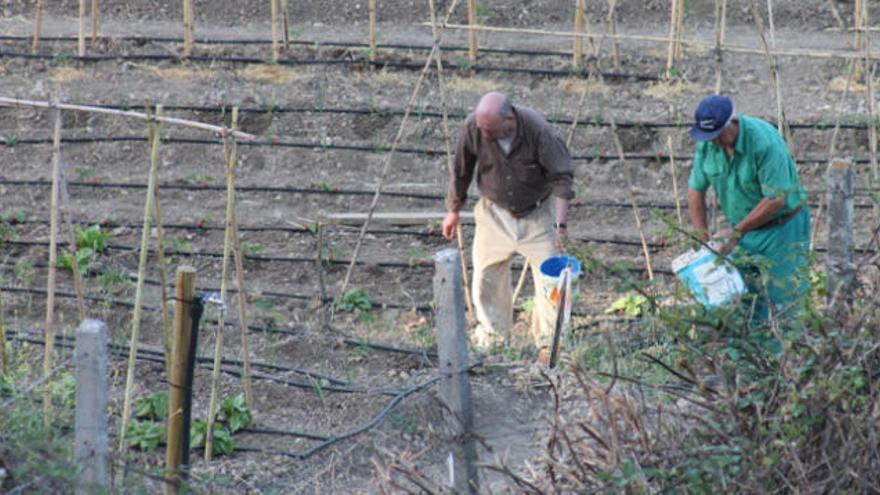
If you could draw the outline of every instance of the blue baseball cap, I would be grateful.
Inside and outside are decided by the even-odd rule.
[[[696,141],[709,141],[718,137],[727,126],[735,114],[734,109],[734,105],[729,97],[718,95],[713,95],[705,98],[699,103],[694,115],[695,121],[690,130],[691,137]]]

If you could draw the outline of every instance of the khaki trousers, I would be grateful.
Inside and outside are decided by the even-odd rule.
[[[555,246],[555,218],[551,197],[526,217],[516,218],[508,211],[485,198],[481,198],[474,207],[475,231],[473,246],[473,298],[478,325],[474,333],[474,345],[484,348],[508,340],[513,322],[511,276],[510,262],[514,254],[518,253],[525,257],[530,266],[536,291],[531,332],[537,347],[550,346],[556,319],[556,307],[544,295],[544,289],[539,270],[540,262],[559,253]]]

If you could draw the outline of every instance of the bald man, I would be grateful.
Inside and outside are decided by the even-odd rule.
[[[460,131],[446,199],[447,214],[443,223],[443,235],[453,240],[459,221],[459,212],[465,203],[468,190],[475,172],[481,196],[474,209],[476,227],[473,245],[473,296],[478,326],[474,333],[474,344],[480,348],[489,348],[508,339],[513,322],[510,262],[515,252],[523,255],[531,267],[536,291],[531,331],[536,345],[540,349],[539,358],[546,358],[556,319],[556,310],[545,296],[539,269],[541,261],[560,252],[567,233],[566,223],[569,201],[573,198],[571,158],[566,146],[543,117],[531,108],[513,105],[504,94],[493,92],[484,95]]]

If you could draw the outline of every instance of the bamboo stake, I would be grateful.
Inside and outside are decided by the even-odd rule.
[[[79,18],[78,41],[78,56],[81,58],[85,56],[85,28],[86,6],[86,0],[79,0]]]
[[[716,42],[715,46],[716,64],[716,75],[715,94],[721,94],[722,78],[723,56],[722,50],[724,33],[726,21],[726,8],[727,0],[716,0],[715,19],[715,30]]]
[[[227,211],[228,216],[227,220],[228,226],[232,233],[232,249],[236,275],[236,282],[238,290],[238,301],[240,341],[242,356],[242,381],[246,402],[249,408],[254,409],[254,402],[251,377],[251,362],[246,315],[246,292],[245,288],[243,263],[234,205],[232,209]],[[236,158],[236,142],[232,136],[228,135],[224,137],[224,153],[227,163],[233,163],[233,168]],[[233,202],[234,200],[234,175],[228,180],[227,189],[231,191]],[[232,128],[237,129],[238,108],[234,106],[233,113]]]
[[[828,59],[863,59],[862,51],[857,52],[838,50],[777,49],[770,53],[775,56]],[[567,38],[578,35],[572,31],[559,31],[528,28],[518,28],[487,26],[478,25],[473,27],[476,32],[540,35]],[[653,42],[667,44],[671,39],[667,36],[600,33],[584,32],[582,36],[589,39],[596,39],[623,40]],[[724,51],[733,53],[754,54],[767,54],[765,49],[732,44],[724,44]],[[679,41],[685,46],[700,48],[711,51],[715,45],[714,41],[705,41],[694,39],[683,39]],[[471,29],[470,25],[454,24],[444,24],[443,29],[456,30],[466,30]],[[880,60],[880,52],[872,52],[870,56],[872,60]],[[430,26],[430,22],[422,22],[422,26]]]
[[[66,110],[105,114],[139,119],[151,122],[159,122],[193,128],[211,132],[222,136],[228,134],[238,138],[253,141],[259,140],[257,136],[225,127],[207,124],[200,122],[170,117],[160,117],[140,112],[119,110],[93,106],[66,104],[62,103],[54,104],[46,102],[4,97],[0,97],[0,106],[11,106],[16,107],[20,106],[42,108],[51,108],[56,107],[61,110]]]
[[[767,0],[768,18],[769,27],[770,33],[770,48],[775,51],[776,47],[775,28],[773,12],[773,5],[772,0]]]
[[[614,70],[619,71],[620,69],[620,50],[619,43],[616,37],[616,24],[615,13],[617,2],[617,0],[607,0],[609,9],[607,19],[607,30],[609,34],[613,36],[612,53],[614,68]]]
[[[9,371],[9,367],[7,349],[7,339],[5,319],[5,313],[2,288],[0,290],[0,361],[2,361],[2,368],[0,368],[4,377],[8,375]]]
[[[91,5],[91,42],[94,47],[97,39],[98,25],[98,10],[99,0],[92,0]]]
[[[477,27],[477,5],[476,0],[467,0],[469,33],[468,34],[468,45],[469,63],[473,73],[473,67],[476,67],[478,52]]]
[[[54,321],[55,317],[54,313],[57,257],[58,203],[61,164],[60,153],[54,153],[53,161],[51,195],[50,200],[50,234],[49,261],[47,283],[47,296],[45,326],[45,340],[43,374],[45,378],[49,376],[53,367],[54,340],[55,336]],[[53,138],[53,149],[60,150],[61,120],[59,108],[53,108],[53,119],[54,123]],[[44,426],[49,427],[52,411],[52,397],[50,388],[46,386],[43,401]]]
[[[585,0],[576,0],[575,15],[574,25],[576,34],[573,40],[573,48],[572,67],[574,71],[579,71],[583,57],[583,49],[584,39],[583,35],[584,29],[584,22]]]
[[[868,130],[870,157],[870,187],[875,187],[878,181],[877,158],[877,123],[875,119],[875,113],[874,76],[876,65],[871,65],[869,60],[870,46],[870,32],[866,30],[863,37],[865,57],[865,70],[867,90],[867,106],[870,125],[869,124]],[[863,1],[862,4],[862,13],[861,17],[863,26],[867,26],[869,21],[868,16],[868,3]],[[873,211],[875,219],[875,224],[880,215],[880,206],[877,201],[873,201]]]
[[[669,42],[667,52],[666,77],[670,79],[676,53],[676,47],[675,43],[678,14],[679,2],[678,0],[671,0],[669,28]]]
[[[37,0],[35,17],[33,38],[32,45],[32,52],[35,53],[39,50],[41,38],[42,16],[43,4],[43,0]]]
[[[760,36],[760,38],[765,49],[765,55],[775,89],[776,96],[777,118],[777,127],[780,133],[784,137],[790,153],[794,156],[796,149],[795,144],[786,120],[783,106],[781,88],[781,83],[775,59],[772,54],[773,50],[769,45],[764,35],[764,28],[763,21],[758,10],[756,0],[751,0],[752,9]],[[775,34],[771,33],[771,39],[775,39]],[[767,0],[769,6],[773,0]],[[769,11],[772,13],[772,6]]]
[[[390,168],[391,160],[401,141],[412,108],[431,63],[432,59],[436,54],[442,32],[439,32],[435,43],[425,62],[410,98],[405,108],[404,114],[392,145],[386,156],[385,162],[365,221],[361,230],[339,294],[344,294],[347,288],[367,230],[370,224]],[[447,22],[459,0],[453,0],[444,22]]]
[[[82,276],[79,270],[77,254],[77,242],[73,222],[71,209],[70,205],[66,174],[62,164],[60,175],[60,187],[59,192],[61,200],[61,208],[65,213],[67,227],[66,229],[71,260],[72,275],[74,282],[74,288],[76,296],[79,322],[86,320],[85,300],[82,281]],[[57,149],[53,149],[53,154],[57,153],[59,155],[58,159],[60,164],[60,144]]]
[[[322,306],[328,297],[326,286],[323,260],[324,238],[324,229],[320,220],[315,223],[316,239],[316,267],[318,275],[319,287]],[[329,325],[328,314],[326,310],[324,310],[322,315],[324,320],[325,327]]]
[[[828,5],[831,13],[838,25],[838,29],[843,30],[847,29],[845,23],[841,17],[840,14],[835,5],[835,0],[827,0]]]
[[[289,19],[288,4],[288,0],[281,0],[282,18],[282,33],[283,45],[285,50],[289,50]]]
[[[432,44],[436,49],[435,58],[441,104],[442,122],[444,134],[444,143],[447,159],[447,167],[450,175],[453,171],[453,156],[448,118],[446,89],[442,61],[442,49],[440,45],[440,39],[436,24],[435,4],[433,0],[428,0],[432,27]],[[476,315],[471,294],[470,280],[467,267],[462,230],[459,223],[456,232],[456,238],[461,268],[465,301],[468,313],[471,319],[476,319]]]
[[[279,43],[278,28],[279,24],[278,17],[278,0],[270,0],[271,8],[271,26],[272,48],[272,62],[277,63],[279,59]]]
[[[673,193],[675,200],[676,213],[679,226],[683,226],[683,220],[679,194],[677,184],[677,170],[675,162],[672,140],[671,136],[667,136],[667,152],[669,156],[673,189]]]
[[[854,3],[853,17],[854,21],[854,50],[860,50],[863,48],[862,15],[863,11],[862,4],[863,0],[855,0]]]
[[[182,55],[183,58],[187,58],[191,56],[193,51],[193,7],[192,0],[183,0],[183,22],[184,32],[183,39],[184,45]]]
[[[376,27],[377,16],[376,7],[376,0],[369,0],[368,8],[369,24],[369,43],[370,49],[369,56],[369,60],[371,64],[371,69],[375,69],[374,65],[377,59],[377,50]]]
[[[682,58],[682,45],[681,40],[683,32],[683,26],[685,10],[685,0],[678,0],[679,5],[677,10],[676,27],[675,58]]]
[[[220,300],[222,304],[217,326],[214,359],[214,364],[212,372],[210,397],[207,415],[206,440],[204,455],[205,461],[210,461],[212,457],[213,443],[213,429],[217,398],[217,391],[222,361],[221,353],[223,336],[223,330],[225,326],[225,305],[227,294],[229,261],[232,242],[235,199],[234,195],[234,152],[224,152],[226,160],[226,171],[227,193],[226,224],[221,272]],[[232,111],[231,120],[233,128],[237,125],[238,115],[238,107],[234,107]]]
[[[157,174],[154,178],[156,186],[154,197],[154,221],[157,231],[157,251],[161,299],[160,305],[165,352],[166,370],[170,377],[173,337],[171,328],[166,281],[167,277],[165,258],[165,252],[164,231],[161,212],[160,195],[160,187],[158,177],[159,160],[158,145],[153,145],[161,140],[160,125],[156,124],[148,126],[150,149],[150,172]],[[155,116],[160,116],[162,112],[162,105],[156,105]]]
[[[143,301],[144,284],[151,226],[151,216],[155,210],[154,201],[158,175],[155,168],[159,162],[151,160],[151,165],[148,177],[148,182],[145,201],[135,296],[129,348],[130,348],[124,393],[123,410],[119,428],[117,432],[119,439],[119,451],[124,452],[127,429],[131,408],[132,394],[134,385],[136,357],[139,339]],[[157,149],[159,140],[154,138],[150,144],[150,151],[151,157],[158,153]],[[151,137],[158,137],[158,129],[147,133]],[[150,124],[151,128],[157,124]]]

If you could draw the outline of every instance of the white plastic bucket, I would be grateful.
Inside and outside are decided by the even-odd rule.
[[[709,307],[715,307],[727,304],[745,293],[746,289],[743,278],[737,269],[727,261],[721,259],[711,250],[704,246],[697,250],[691,250],[672,260],[671,267],[682,283],[702,305]]]
[[[578,280],[581,273],[581,267],[580,263],[576,258],[565,255],[561,255],[548,258],[541,263],[540,268],[540,276],[543,282],[544,288],[544,296],[555,305],[559,303],[560,281],[560,275],[567,266],[571,266],[571,298],[574,302],[578,295]]]

